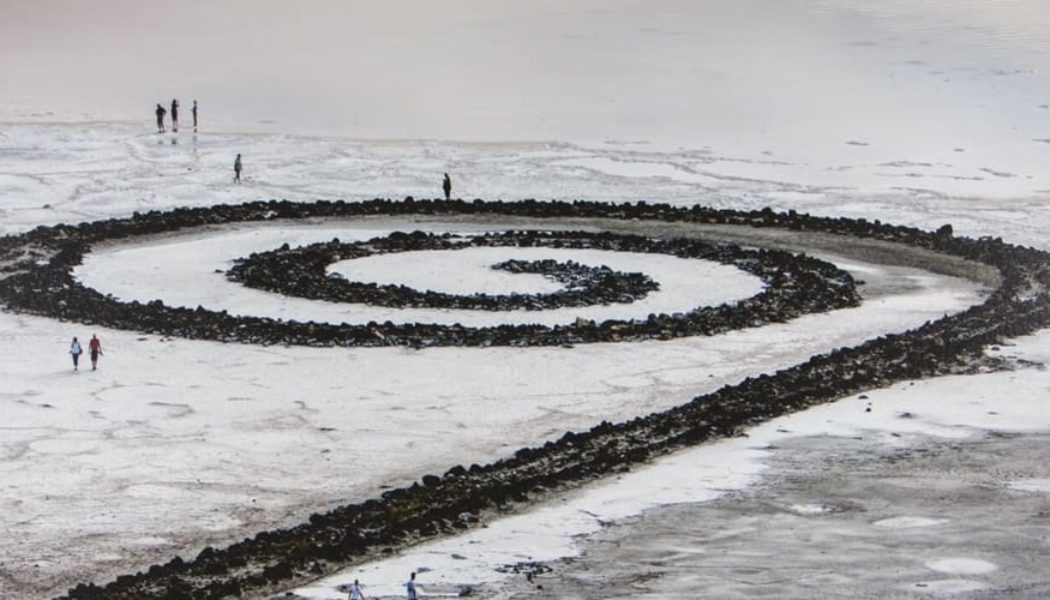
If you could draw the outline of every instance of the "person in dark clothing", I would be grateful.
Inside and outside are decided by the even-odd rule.
[[[179,104],[177,99],[173,99],[171,105],[171,116],[173,132],[178,132],[178,108]]]
[[[198,131],[197,130],[198,120],[198,110],[197,101],[194,99],[191,111],[192,113],[193,124],[194,132]]]
[[[155,111],[157,122],[158,133],[164,133],[165,130],[164,125],[164,118],[166,111],[162,105],[158,103]]]
[[[449,176],[446,172],[444,175],[443,185],[442,185],[446,201],[450,199],[451,189],[451,181]]]
[[[234,182],[240,183],[241,179],[242,163],[241,154],[237,154],[234,165],[234,169],[235,173]]]
[[[97,369],[98,358],[102,355],[101,342],[94,333],[89,343],[89,353],[93,371]]]

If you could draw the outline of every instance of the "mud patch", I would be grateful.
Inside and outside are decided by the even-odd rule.
[[[1050,586],[1042,566],[1050,559],[1050,527],[1044,495],[1017,493],[999,474],[1025,473],[1030,481],[1050,481],[1050,467],[1043,458],[1050,452],[1050,434],[1023,435],[1006,438],[990,435],[965,443],[922,440],[907,448],[889,449],[874,442],[837,438],[808,438],[793,440],[774,451],[769,478],[747,493],[700,505],[681,505],[653,511],[632,523],[611,527],[587,543],[581,557],[553,565],[553,571],[535,576],[531,582],[516,577],[502,589],[480,589],[506,598],[555,597],[596,598],[656,597],[671,598],[707,597],[730,598],[896,597],[907,598],[979,593],[980,598],[1048,597]],[[855,511],[797,510],[797,508],[854,505]]]

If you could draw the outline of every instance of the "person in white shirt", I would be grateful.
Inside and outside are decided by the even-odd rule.
[[[71,354],[75,372],[78,369],[78,365],[79,357],[82,353],[82,349],[76,337],[74,337],[71,344],[69,352]]]
[[[355,579],[353,583],[349,589],[349,595],[348,600],[364,600],[364,597],[357,579]]]

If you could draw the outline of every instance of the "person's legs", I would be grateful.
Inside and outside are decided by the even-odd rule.
[[[76,354],[72,354],[72,358],[74,366],[74,371],[78,370],[78,363],[79,355]]]

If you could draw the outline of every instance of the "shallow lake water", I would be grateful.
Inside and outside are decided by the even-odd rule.
[[[557,1],[455,0],[438,4],[403,0],[379,3],[319,0],[294,7],[275,1],[184,2],[173,5],[122,0],[88,3],[66,0],[38,3],[1,0],[0,7],[0,85],[0,119],[137,119],[150,128],[155,104],[180,97],[184,128],[193,98],[201,102],[202,125],[208,130],[272,131],[365,138],[500,141],[644,142],[655,145],[820,157],[891,144],[946,158],[957,148],[1033,146],[1032,138],[1050,138],[1050,36],[1044,27],[1050,6],[1037,0],[1005,0],[961,3],[941,0],[757,0]]]

